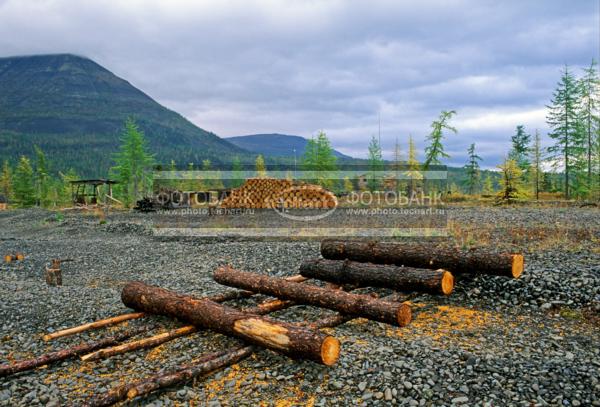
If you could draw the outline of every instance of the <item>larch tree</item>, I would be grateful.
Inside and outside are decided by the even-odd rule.
[[[478,190],[480,183],[480,167],[479,162],[483,159],[475,153],[475,145],[473,142],[468,149],[468,162],[465,166],[465,169],[467,177],[466,184],[468,193],[472,195]]]
[[[381,146],[377,137],[373,135],[368,148],[368,167],[369,169],[367,179],[367,186],[370,191],[377,191],[381,189],[382,185],[382,177],[384,169],[384,164]]]
[[[497,167],[500,169],[501,175],[500,182],[501,188],[497,195],[496,199],[497,203],[510,203],[515,201],[524,197],[522,183],[522,172],[515,160],[507,157],[504,162]]]
[[[549,156],[554,162],[555,166],[560,165],[564,168],[564,195],[568,200],[571,196],[574,180],[577,174],[572,174],[580,169],[578,165],[582,150],[582,127],[579,112],[581,97],[581,86],[566,65],[552,97],[551,103],[548,107],[547,123],[551,129],[549,135],[556,143],[548,148]]]
[[[12,170],[10,164],[7,159],[3,163],[2,172],[0,176],[0,193],[8,199],[12,199],[13,195],[13,184],[12,177],[13,179]]]
[[[141,195],[151,188],[152,180],[152,174],[150,169],[154,163],[154,156],[148,152],[147,143],[143,132],[141,131],[133,118],[128,118],[125,122],[121,138],[121,144],[119,152],[114,157],[116,165],[111,169],[116,178],[119,183],[117,188],[121,195],[125,206],[129,207],[139,199]]]
[[[596,158],[596,154],[596,150],[600,145],[600,117],[599,113],[600,103],[600,80],[596,61],[592,60],[591,65],[584,69],[584,76],[579,80],[580,84],[582,100],[580,113],[584,132],[585,154],[586,152],[587,175],[586,179],[589,191],[593,190],[593,185],[594,161],[600,157]],[[598,168],[599,174],[599,182],[600,180],[600,168]],[[597,165],[600,165],[598,161]]]
[[[36,199],[36,193],[34,181],[34,173],[29,159],[25,156],[21,156],[14,174],[13,192],[14,200],[17,206],[22,207],[30,207],[35,205]]]
[[[316,143],[316,170],[318,171],[317,176],[317,183],[322,186],[329,189],[333,187],[335,178],[334,175],[337,168],[337,158],[334,154],[329,140],[325,132],[321,131],[317,134]]]
[[[407,169],[405,172],[405,175],[408,180],[408,191],[409,197],[413,195],[421,184],[423,177],[420,164],[417,157],[417,153],[415,145],[412,136],[409,136],[409,144],[407,164],[406,163]]]
[[[43,151],[38,146],[34,146],[35,156],[36,159],[35,164],[34,176],[36,195],[36,201],[39,206],[46,207],[50,206],[50,192],[52,180],[51,181],[49,164]]]
[[[488,196],[492,195],[494,192],[494,184],[491,175],[488,173],[484,179],[482,189],[482,194]]]
[[[255,167],[256,173],[258,178],[266,178],[267,176],[267,171],[264,158],[263,156],[259,154],[256,159],[255,162]]]
[[[539,200],[539,193],[541,189],[542,183],[543,174],[542,165],[543,160],[541,142],[540,132],[536,129],[535,133],[534,142],[533,146],[530,152],[531,154],[530,178],[531,180],[532,190],[536,200]]]
[[[429,143],[425,150],[425,159],[423,163],[423,168],[426,172],[431,165],[441,165],[441,159],[450,157],[444,150],[442,142],[446,130],[456,134],[457,133],[457,129],[449,124],[449,122],[454,115],[456,115],[456,111],[453,110],[449,111],[442,111],[438,119],[433,121],[431,125],[431,132],[426,139]]]
[[[405,188],[405,183],[401,179],[401,172],[405,166],[405,160],[403,155],[402,150],[398,141],[398,138],[396,138],[394,150],[394,155],[393,168],[395,175],[395,183],[397,191],[401,191]]]

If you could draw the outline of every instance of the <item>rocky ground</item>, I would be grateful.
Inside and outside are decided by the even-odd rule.
[[[518,405],[600,406],[600,211],[596,208],[454,208],[450,210],[450,243],[465,246],[480,245],[524,251],[527,269],[519,280],[482,276],[459,279],[454,294],[445,298],[423,295],[413,298],[414,319],[410,327],[398,328],[359,319],[331,330],[344,347],[338,364],[329,368],[263,351],[240,363],[209,376],[129,403],[133,405],[221,405],[226,406],[287,405]],[[228,263],[245,270],[278,275],[293,275],[303,259],[319,256],[318,242],[218,240],[153,236],[152,215],[116,213],[104,218],[96,214],[58,214],[39,210],[0,212],[0,256],[17,250],[26,253],[25,261],[0,265],[0,364],[105,336],[110,332],[138,325],[156,324],[155,333],[179,324],[161,317],[132,321],[125,327],[93,331],[47,343],[40,338],[47,332],[126,312],[119,296],[121,286],[133,279],[200,296],[224,290],[211,280],[211,272],[219,265]],[[152,349],[88,363],[71,360],[0,380],[0,406],[81,405],[91,395],[105,392],[112,386],[190,362],[207,352],[231,347],[237,341],[208,332],[199,332]],[[47,287],[42,275],[44,264],[54,257],[74,259],[63,266],[63,287]],[[295,321],[314,320],[328,312],[303,306],[275,313],[275,317]],[[248,306],[261,298],[237,303]]]

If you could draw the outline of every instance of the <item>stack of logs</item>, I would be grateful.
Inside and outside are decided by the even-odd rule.
[[[411,292],[450,295],[454,286],[454,274],[467,273],[480,273],[518,278],[523,273],[523,255],[479,250],[468,250],[400,243],[329,240],[321,243],[322,258],[305,261],[300,265],[300,275],[282,278],[236,270],[228,266],[218,267],[213,276],[216,282],[241,289],[203,298],[197,298],[138,282],[130,282],[123,288],[121,296],[123,303],[137,312],[106,319],[46,335],[43,339],[48,340],[153,314],[175,318],[190,324],[148,338],[121,343],[132,336],[141,334],[152,328],[144,328],[126,331],[109,338],[46,354],[36,358],[0,366],[0,377],[79,355],[82,361],[92,361],[135,350],[153,347],[204,328],[240,339],[240,345],[224,351],[203,355],[193,363],[168,372],[161,372],[135,382],[126,383],[90,400],[88,405],[105,406],[150,393],[222,369],[250,356],[259,349],[266,348],[296,358],[308,359],[329,366],[336,363],[340,354],[340,341],[334,337],[321,332],[320,328],[337,326],[358,317],[402,327],[410,323],[412,314],[410,306],[399,292]],[[299,304],[310,305],[336,311],[337,315],[310,323],[290,323],[274,319],[264,315]],[[256,293],[277,297],[249,309],[239,310],[220,303],[228,300],[250,297]],[[384,287],[398,292],[382,298],[348,291],[362,287]],[[312,277],[327,282],[325,286],[304,283]]]
[[[246,180],[242,186],[231,191],[231,194],[220,203],[223,208],[312,208],[322,209],[333,208],[337,205],[337,199],[333,193],[317,185],[305,184],[295,185],[292,181],[284,179],[260,178],[252,178]]]

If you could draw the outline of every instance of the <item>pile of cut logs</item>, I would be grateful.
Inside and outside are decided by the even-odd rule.
[[[340,341],[333,336],[320,332],[321,328],[337,326],[358,317],[402,327],[410,323],[412,316],[408,292],[450,295],[454,286],[454,273],[480,273],[518,278],[523,270],[523,256],[519,254],[500,253],[484,250],[464,250],[400,243],[349,241],[323,241],[321,247],[322,258],[305,261],[300,265],[300,274],[286,278],[281,278],[236,270],[228,266],[218,267],[213,276],[218,283],[240,289],[209,297],[196,298],[139,282],[130,282],[123,288],[121,296],[123,303],[137,312],[122,315],[45,335],[43,340],[50,340],[96,328],[117,324],[127,320],[160,315],[175,318],[189,324],[157,335],[122,343],[127,339],[151,330],[152,326],[120,331],[116,336],[50,353],[31,359],[0,366],[0,377],[31,369],[54,362],[79,356],[84,363],[140,349],[151,348],[203,328],[240,339],[239,345],[229,349],[200,356],[193,363],[165,373],[158,373],[137,381],[118,386],[89,400],[88,405],[105,406],[188,381],[234,364],[265,348],[296,358],[308,359],[329,366],[336,363],[340,355]],[[336,311],[334,316],[304,323],[289,323],[271,318],[265,315],[298,304],[310,305]],[[253,307],[240,310],[220,303],[230,300],[250,297],[256,293],[277,297]],[[351,292],[362,287],[384,287],[397,292],[383,298]],[[326,281],[324,286],[305,283],[311,278]]]
[[[230,195],[220,204],[224,208],[329,208],[333,208],[338,203],[334,194],[318,185],[304,184],[296,185],[292,181],[284,179],[258,178],[252,178],[246,180],[243,185],[236,189],[232,190]]]

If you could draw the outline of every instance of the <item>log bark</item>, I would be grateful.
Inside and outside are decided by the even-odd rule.
[[[300,267],[301,274],[308,277],[341,284],[353,284],[359,286],[367,286],[388,288],[400,291],[413,291],[448,295],[452,292],[454,285],[454,276],[449,272],[441,269],[435,270],[404,267],[382,264],[365,263],[343,260],[314,259],[303,262]]]
[[[48,353],[37,357],[21,361],[11,364],[0,365],[0,377],[2,377],[24,371],[31,370],[44,365],[74,357],[94,351],[108,346],[112,346],[124,340],[147,331],[149,328],[140,328],[133,330],[125,331],[114,336],[97,341],[80,344],[70,348]]]
[[[196,299],[157,287],[150,286],[140,282],[131,282],[125,286],[122,292],[122,300],[125,305],[138,311],[178,318],[197,326],[207,328],[226,335],[234,336],[254,344],[268,348],[293,357],[312,360],[327,365],[333,365],[338,359],[340,346],[339,341],[333,337],[323,334],[317,330],[300,327],[287,323],[278,321],[255,314],[243,312],[214,302],[208,299]]]
[[[129,313],[96,321],[78,326],[58,331],[48,334],[44,335],[42,339],[45,341],[49,341],[54,339],[79,333],[87,330],[100,328],[111,325],[120,323],[128,320],[141,318],[146,315],[143,313],[138,312],[136,313]]]
[[[455,248],[448,248],[431,244],[413,243],[352,241],[324,240],[321,244],[321,253],[324,258],[334,260],[343,260],[347,259],[360,262],[366,262],[433,269],[442,268],[454,274],[489,274],[517,278],[522,274],[524,267],[524,259],[522,254],[508,253],[499,253],[481,248],[466,250]]]
[[[42,336],[44,341],[48,341],[53,339],[78,333],[91,329],[100,328],[106,326],[123,322],[131,319],[135,319],[144,317],[145,313],[130,313],[104,319],[59,331]],[[214,295],[208,298],[215,302],[223,302],[235,299],[247,298],[256,294],[250,291],[232,290],[232,291]],[[302,282],[308,279],[300,275],[295,275],[286,278],[286,280],[298,282]]]
[[[401,326],[405,326],[410,322],[411,316],[410,306],[401,303],[385,301],[368,296],[348,293],[340,290],[335,290],[304,284],[295,283],[278,278],[264,275],[239,271],[224,265],[216,270],[213,277],[219,283],[270,295],[292,301],[296,303],[312,305],[337,311],[346,314],[367,318],[373,320]]]
[[[230,366],[250,356],[257,351],[257,347],[251,346],[239,346],[224,352],[217,352],[205,355],[193,363],[169,372],[156,374],[132,383],[115,387],[102,396],[93,397],[86,405],[92,407],[103,407],[112,405],[124,400],[146,395],[159,389],[173,386]],[[337,314],[308,325],[317,328],[335,327],[353,319],[352,316]],[[399,300],[397,293],[383,299],[391,301]]]
[[[155,347],[167,342],[196,332],[197,328],[193,325],[188,325],[175,329],[147,338],[142,339],[107,348],[104,348],[80,357],[82,361],[92,361],[117,355],[141,349],[145,349]],[[246,312],[253,312],[262,315],[289,307],[293,304],[288,301],[284,301],[276,299],[266,301],[254,307],[244,310]]]

